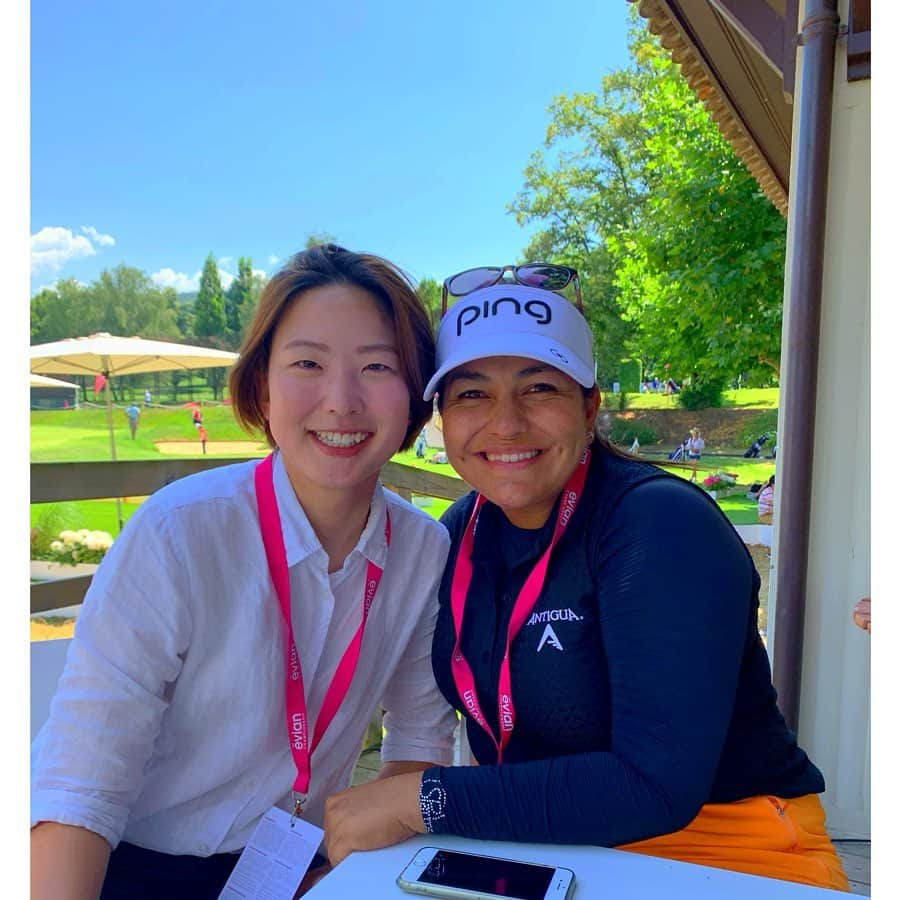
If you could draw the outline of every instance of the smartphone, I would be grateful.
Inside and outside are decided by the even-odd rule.
[[[498,897],[508,900],[566,900],[572,896],[576,877],[571,869],[428,847],[421,848],[397,878],[397,884],[403,891],[449,900],[493,900]]]

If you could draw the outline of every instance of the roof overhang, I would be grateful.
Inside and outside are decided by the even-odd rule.
[[[695,94],[703,102],[722,133],[768,197],[784,216],[787,212],[791,147],[793,79],[799,0],[629,0],[638,3],[639,14],[648,20],[649,31],[659,36],[662,46],[668,50]]]

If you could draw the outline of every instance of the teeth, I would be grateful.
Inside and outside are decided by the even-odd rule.
[[[329,446],[336,447],[350,447],[359,444],[369,436],[368,432],[349,433],[329,431],[316,431],[314,433],[321,442]]]
[[[532,451],[510,454],[496,454],[486,453],[485,455],[488,461],[494,462],[511,463],[533,459],[540,453],[537,449]]]

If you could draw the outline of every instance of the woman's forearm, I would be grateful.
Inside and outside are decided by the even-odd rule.
[[[52,822],[41,822],[31,830],[31,900],[96,900],[100,895],[111,850],[109,843],[101,836],[85,828]]]

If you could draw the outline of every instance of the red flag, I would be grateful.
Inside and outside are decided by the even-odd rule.
[[[99,394],[103,389],[105,385],[106,381],[104,374],[96,374],[94,382],[94,391],[95,395]]]

